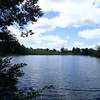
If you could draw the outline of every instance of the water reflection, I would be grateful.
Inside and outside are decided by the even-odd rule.
[[[20,78],[21,83],[18,84],[18,87],[22,88],[31,86],[36,89],[42,88],[42,87],[50,85],[54,85],[55,87],[55,89],[46,90],[42,92],[42,96],[38,97],[37,100],[41,100],[41,98],[45,100],[100,100],[100,59],[94,58],[95,57],[81,56],[22,56],[18,57],[14,57],[14,62],[15,60],[19,62],[22,61],[26,63],[27,62],[28,64],[29,65],[22,70],[26,73],[24,77],[22,78]],[[24,86],[23,84],[24,82]]]
[[[33,88],[23,89],[19,89],[16,85],[18,82],[18,77],[24,76],[22,75],[25,74],[21,71],[21,67],[22,68],[27,64],[22,63],[18,64],[12,64],[11,61],[12,58],[7,57],[5,58],[0,58],[0,100],[32,100],[32,98],[36,98],[34,97],[39,96],[39,92],[34,90]]]

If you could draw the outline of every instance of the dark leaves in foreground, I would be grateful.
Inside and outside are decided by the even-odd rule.
[[[3,58],[1,59],[0,57],[0,85],[8,85],[8,86],[14,84],[13,85],[15,84],[12,83],[16,83],[17,82],[17,78],[23,75],[24,74],[21,70],[21,68],[25,66],[26,64],[23,63],[19,64],[12,64],[11,61],[12,58],[6,57],[7,58]]]
[[[26,32],[22,32],[21,35],[21,37],[28,37],[28,35],[33,35],[35,33],[31,30],[30,30]]]
[[[25,36],[27,37],[28,35],[32,35],[33,33],[34,32],[30,32],[32,30],[29,30],[29,32],[26,32],[24,34],[23,30],[27,28],[24,26],[27,25],[29,23],[35,24],[34,23],[38,20],[36,19],[40,18],[43,14],[40,7],[38,5],[38,0],[0,0],[0,30],[4,32],[8,27],[9,26],[15,26],[23,33],[21,34],[24,38]]]
[[[43,14],[40,7],[39,7],[37,3],[39,1],[37,0],[0,0],[0,27],[4,29],[6,27],[11,25],[18,24],[19,28],[20,28],[22,29],[24,25],[25,25],[29,22],[32,22],[33,23],[37,21],[37,18],[41,17]]]
[[[7,57],[5,58],[0,58],[0,100],[33,100],[38,97],[41,96],[42,91],[49,89],[54,89],[56,88],[52,85],[48,86],[45,86],[44,88],[37,90],[35,90],[32,88],[31,87],[26,89],[18,89],[17,85],[16,87],[18,81],[18,77],[20,77],[24,75],[25,74],[21,71],[21,67],[22,69],[26,64],[23,63],[19,64],[12,64],[11,61],[12,58]]]

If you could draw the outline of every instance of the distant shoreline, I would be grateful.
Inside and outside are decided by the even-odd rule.
[[[100,58],[99,56],[91,55],[87,55],[75,54],[10,54],[8,55],[0,55],[0,57],[7,57],[11,56],[9,57],[18,56],[31,56],[29,55],[33,56],[31,55],[36,56],[88,56],[93,57]]]

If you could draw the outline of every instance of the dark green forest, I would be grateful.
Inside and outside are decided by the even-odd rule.
[[[91,56],[100,57],[100,46],[96,46],[98,47],[96,49],[88,48],[81,48],[83,49],[73,47],[72,50],[67,50],[69,49],[65,48],[64,47],[59,50],[53,49],[48,49],[50,48],[44,49],[40,48],[36,49],[30,47],[30,48],[25,47],[25,46],[20,44],[16,37],[16,36],[11,34],[10,31],[5,31],[7,32],[0,32],[0,55],[4,56],[9,55],[87,55]]]

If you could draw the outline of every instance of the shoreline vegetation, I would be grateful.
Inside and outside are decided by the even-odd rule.
[[[7,48],[4,47],[3,49],[0,44],[0,48],[1,46],[0,51],[0,56],[19,56],[23,55],[21,56],[28,55],[78,55],[87,56],[91,56],[100,58],[100,47],[98,46],[96,50],[95,50],[91,48],[84,48],[82,49],[78,48],[74,48],[73,46],[72,50],[68,50],[67,48],[61,48],[59,51],[55,49],[50,49],[46,48],[48,49],[37,48],[39,49],[27,48],[23,45],[17,44],[19,45],[9,45],[9,47]]]
[[[63,47],[59,50],[46,48],[46,49],[39,48],[37,49],[31,48],[33,47],[28,48],[23,45],[21,45],[15,36],[16,35],[13,35],[9,32],[11,31],[7,31],[3,32],[0,32],[0,56],[8,56],[12,55],[10,56],[17,55],[81,55],[90,56],[99,57],[100,59],[100,46],[97,46],[96,49],[90,48],[82,48],[82,49],[77,47],[73,47],[72,50],[68,50],[67,48]]]

